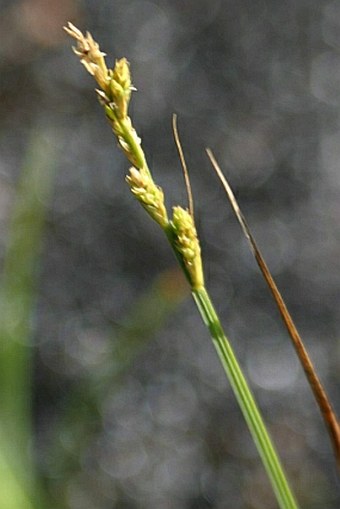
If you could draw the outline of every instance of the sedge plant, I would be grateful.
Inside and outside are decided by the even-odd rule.
[[[73,50],[87,70],[94,78],[99,87],[96,91],[99,100],[104,109],[107,118],[122,150],[132,166],[129,171],[126,181],[132,193],[152,219],[160,226],[166,236],[191,288],[192,295],[203,320],[210,333],[213,342],[264,465],[281,509],[297,509],[297,503],[291,490],[282,466],[251,391],[230,343],[225,334],[220,321],[205,285],[200,245],[192,211],[180,206],[173,207],[170,218],[165,204],[163,191],[154,181],[138,136],[128,115],[128,108],[133,88],[128,61],[124,58],[116,61],[113,69],[108,68],[105,61],[105,56],[89,32],[85,35],[70,22],[64,30],[78,42]]]

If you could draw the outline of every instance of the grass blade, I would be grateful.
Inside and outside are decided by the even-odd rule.
[[[259,267],[266,282],[275,301],[283,321],[285,324],[301,364],[304,370],[310,386],[318,405],[331,439],[338,468],[340,468],[340,425],[334,410],[305,347],[303,342],[281,294],[260,251],[246,221],[244,216],[241,211],[234,194],[227,180],[223,174],[211,150],[207,149],[208,156],[225,190],[232,207]]]
[[[31,509],[33,502],[37,508],[35,471],[29,447],[32,441],[32,360],[31,327],[32,313],[35,301],[37,282],[37,263],[40,255],[42,234],[45,216],[45,204],[49,196],[52,185],[52,177],[55,164],[54,156],[56,147],[53,135],[44,131],[39,131],[32,134],[25,163],[20,176],[10,223],[0,291],[1,304],[0,327],[0,443],[0,507],[4,509]]]

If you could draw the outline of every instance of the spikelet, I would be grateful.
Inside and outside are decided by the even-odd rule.
[[[191,286],[195,290],[202,288],[204,285],[204,279],[200,246],[194,221],[189,211],[179,206],[173,207],[173,217],[171,222],[175,236],[175,243],[177,251],[180,253],[190,279]]]
[[[131,191],[149,214],[162,228],[165,228],[169,223],[166,210],[164,203],[164,195],[162,189],[154,183],[149,174],[139,171],[136,168],[132,167],[129,174],[126,179]]]
[[[141,141],[132,125],[131,120],[128,115],[128,109],[132,91],[136,89],[131,85],[131,78],[129,64],[126,58],[116,60],[115,65],[113,69],[108,69],[104,57],[107,55],[99,49],[101,48],[88,31],[85,35],[76,27],[72,23],[68,23],[68,26],[63,28],[67,33],[76,40],[77,46],[73,48],[75,54],[79,57],[81,62],[89,73],[93,76],[100,88],[96,90],[97,96],[100,103],[104,108],[106,116],[109,121],[120,146],[131,164],[138,168],[148,171],[147,166],[143,152],[141,148]]]

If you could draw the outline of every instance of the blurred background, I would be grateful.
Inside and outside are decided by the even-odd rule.
[[[207,285],[261,407],[300,504],[303,509],[336,509],[340,505],[339,486],[329,438],[289,339],[203,148],[212,147],[234,190],[336,408],[340,412],[339,383],[340,352],[339,313],[340,263],[340,1],[306,0],[99,0],[0,0],[0,256],[1,260],[0,375],[0,508],[4,509],[138,509],[273,509],[277,507],[261,463],[211,343],[162,233],[131,196],[123,179],[129,166],[117,146],[94,92],[95,84],[71,51],[72,40],[60,29],[69,19],[83,31],[89,30],[108,56],[108,64],[125,55],[131,64],[135,92],[130,113],[141,138],[157,183],[163,187],[169,207],[187,200],[171,129],[172,112],[178,113],[180,132],[190,170],[206,273]]]

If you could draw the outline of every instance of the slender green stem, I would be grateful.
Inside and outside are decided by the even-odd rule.
[[[241,409],[269,477],[281,509],[297,509],[297,503],[291,491],[281,464],[266,428],[256,403],[231,346],[225,335],[222,327],[213,305],[205,288],[201,288],[193,291],[193,296],[197,305],[203,320],[209,329],[213,342]]]

